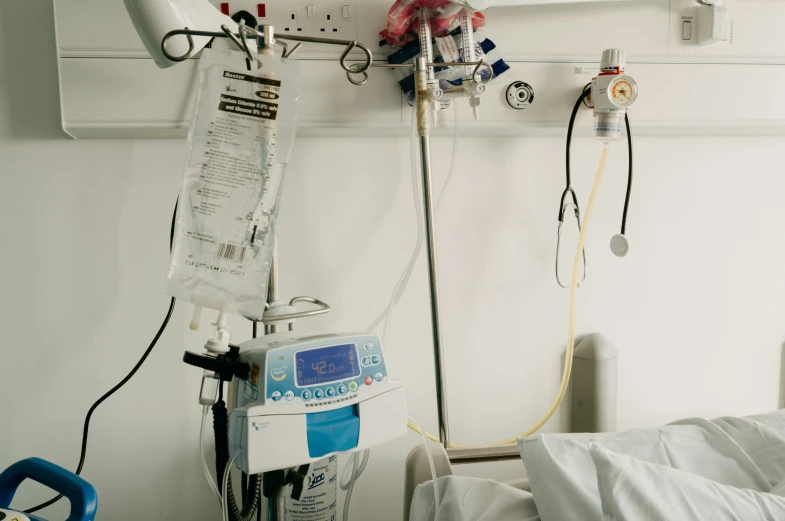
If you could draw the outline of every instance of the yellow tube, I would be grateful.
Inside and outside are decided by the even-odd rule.
[[[537,431],[548,422],[558,409],[565,397],[571,376],[575,339],[575,329],[578,280],[582,256],[582,252],[584,248],[594,207],[606,166],[609,149],[606,141],[603,150],[598,169],[584,216],[582,230],[580,234],[575,256],[572,273],[569,309],[568,336],[565,364],[560,387],[557,395],[551,407],[539,421],[529,429],[519,435],[494,443],[496,445],[513,444],[517,442],[517,438],[529,436]],[[430,433],[425,433],[429,440],[440,442],[439,438]],[[416,432],[421,433],[420,429],[410,421],[407,426]],[[464,445],[451,443],[450,448],[468,448]]]

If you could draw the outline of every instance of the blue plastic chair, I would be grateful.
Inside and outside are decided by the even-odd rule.
[[[0,474],[0,508],[9,509],[12,500],[20,484],[27,478],[40,483],[63,495],[70,501],[71,511],[67,521],[94,521],[98,504],[97,495],[94,487],[86,481],[70,471],[39,458],[28,458],[12,465]],[[41,518],[25,514],[31,519],[37,521],[47,521]]]

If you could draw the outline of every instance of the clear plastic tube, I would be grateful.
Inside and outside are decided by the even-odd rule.
[[[227,498],[229,477],[235,461],[240,454],[238,451],[230,460],[227,464],[224,474],[222,482],[222,498]],[[222,501],[223,521],[230,521],[230,519],[228,507],[229,501]]]
[[[209,408],[208,406],[204,406],[202,416],[199,440],[200,453],[202,469],[210,487],[220,504],[222,501],[220,493],[215,482],[212,477],[206,460],[204,443],[205,437],[205,433]]]
[[[418,227],[417,238],[413,252],[407,264],[396,283],[388,305],[367,329],[369,332],[374,330],[383,322],[385,323],[382,335],[382,346],[388,337],[391,321],[392,311],[402,296],[407,286],[425,239],[425,228],[420,191],[420,184],[417,165],[416,132],[416,115],[413,110],[412,117],[412,133],[410,143],[411,175],[414,204]],[[343,520],[348,521],[348,515],[351,498],[354,486],[367,465],[370,451],[363,451],[363,458],[358,467],[358,453],[354,453],[344,468],[342,475],[341,489],[346,491],[343,513]],[[455,122],[453,142],[450,166],[437,200],[437,213],[453,177],[457,160],[459,131],[457,103],[453,103]],[[347,470],[351,468],[352,472],[347,482],[343,482]]]
[[[367,449],[366,450],[352,453],[349,460],[343,470],[340,482],[340,487],[346,494],[344,502],[343,515],[342,520],[348,521],[349,517],[349,509],[354,487],[357,481],[364,471],[368,463],[371,450]],[[348,480],[345,480],[348,469],[351,469]],[[358,466],[358,461],[362,453],[362,459]]]
[[[437,475],[433,455],[428,442],[429,441],[424,430],[416,419],[411,416],[408,416],[408,420],[410,424],[413,424],[420,430],[418,431],[422,436],[428,459],[433,481],[434,497],[434,521],[438,521],[439,514],[440,494]]]
[[[579,238],[573,265],[570,291],[567,350],[561,384],[556,397],[551,407],[539,421],[529,429],[515,437],[509,438],[496,444],[503,444],[516,443],[518,437],[529,436],[538,430],[553,416],[565,397],[571,376],[575,341],[575,329],[577,302],[578,281],[583,251],[595,204],[606,166],[609,152],[608,142],[605,142],[597,172],[584,216],[583,226]]]
[[[425,226],[423,213],[417,162],[416,131],[416,118],[413,111],[412,118],[412,133],[410,143],[411,173],[414,205],[417,218],[418,230],[416,243],[409,261],[400,276],[391,295],[389,304],[380,314],[369,327],[368,331],[374,330],[383,320],[385,324],[382,336],[382,345],[387,340],[389,331],[393,309],[402,296],[406,289],[425,240]],[[437,215],[452,180],[457,163],[458,145],[459,141],[458,104],[453,102],[455,123],[450,164],[447,175],[438,196],[436,204],[436,211]]]

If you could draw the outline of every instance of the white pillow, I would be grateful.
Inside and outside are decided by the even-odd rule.
[[[459,476],[445,476],[439,479],[440,500],[439,521],[540,521],[532,494],[492,480]],[[429,481],[420,485],[415,490],[410,513],[409,521],[434,521],[433,481]]]
[[[638,459],[687,471],[725,484],[767,492],[771,490],[771,485],[743,450],[721,429],[705,420],[695,420],[693,425],[676,425],[611,434],[564,434],[542,435],[519,439],[519,448],[528,473],[539,513],[543,521],[603,521],[602,508],[597,482],[595,467],[588,448],[590,442],[606,447],[613,452],[630,455]]]
[[[776,486],[785,482],[785,410],[743,418],[722,418],[712,421],[732,437],[759,467],[772,486]]]
[[[590,453],[595,464],[603,511],[606,521],[782,521],[785,517],[785,497],[724,485],[690,473],[660,465],[648,463],[626,456],[614,453],[596,444],[590,444]]]

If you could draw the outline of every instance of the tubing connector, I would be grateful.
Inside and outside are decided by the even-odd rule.
[[[229,350],[230,334],[225,328],[226,324],[226,313],[221,310],[216,321],[213,325],[217,327],[213,338],[206,341],[205,347],[209,353],[217,355],[227,353]]]

